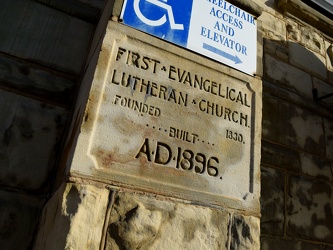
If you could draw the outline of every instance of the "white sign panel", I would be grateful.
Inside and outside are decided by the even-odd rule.
[[[181,1],[177,0],[125,0],[121,16],[124,24],[171,42],[216,60],[243,72],[252,75],[256,73],[257,61],[257,23],[255,17],[236,6],[224,0],[185,0]]]

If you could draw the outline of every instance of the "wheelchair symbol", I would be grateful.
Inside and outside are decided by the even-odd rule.
[[[183,24],[176,24],[174,18],[172,8],[170,5],[166,4],[168,0],[144,0],[152,4],[162,8],[166,10],[168,12],[165,14],[160,18],[156,20],[152,20],[145,17],[142,13],[139,6],[140,0],[134,0],[134,11],[141,21],[151,26],[160,26],[167,22],[166,14],[167,16],[168,14],[171,29],[180,30],[184,30],[184,28]]]

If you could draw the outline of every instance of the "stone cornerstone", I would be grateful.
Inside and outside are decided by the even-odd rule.
[[[65,159],[70,182],[63,183],[45,206],[34,249],[260,249],[260,162],[262,89],[259,69],[257,76],[245,74],[222,64],[126,26],[113,17],[107,26],[81,126],[77,124],[80,132],[72,157]],[[257,56],[251,60],[258,61]]]

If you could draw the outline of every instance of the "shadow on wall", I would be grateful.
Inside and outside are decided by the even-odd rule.
[[[288,249],[317,249],[321,243],[333,245],[333,239],[333,173],[332,169],[333,161],[333,96],[320,100],[315,101],[314,90],[319,98],[333,93],[333,45],[325,46],[323,39],[317,38],[315,34],[303,34],[300,43],[292,42],[283,42],[270,39],[264,39],[264,52],[263,65],[264,69],[263,84],[263,104],[261,172],[261,200],[262,216],[261,221],[262,249],[280,249],[284,247]],[[287,26],[288,37],[300,41],[298,31],[294,27]],[[269,236],[280,237],[278,241]],[[313,241],[312,243],[303,242],[304,240]],[[288,240],[283,238],[287,236]]]
[[[264,39],[264,49],[265,53],[264,58],[264,79],[269,80],[305,98],[315,100],[313,93],[313,89],[317,91],[317,97],[321,97],[328,94],[333,93],[333,74],[331,70],[333,63],[333,45],[330,45],[327,49],[320,46],[323,45],[316,40],[309,42],[317,51],[312,52],[303,45],[295,42],[284,42],[267,39]],[[319,100],[317,103],[328,106],[333,106],[333,97]],[[324,53],[328,57],[323,57]]]

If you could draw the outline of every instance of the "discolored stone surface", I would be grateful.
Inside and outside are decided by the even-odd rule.
[[[300,40],[302,44],[303,45],[308,48],[309,48],[313,51],[323,54],[325,49],[325,45],[324,40],[320,33],[313,29],[311,29],[307,27],[302,26],[300,30]],[[306,65],[306,67],[309,67],[309,65]]]
[[[44,200],[33,197],[28,195],[12,192],[0,191],[0,243],[1,249],[28,249],[30,248],[34,238],[34,230],[37,225],[40,213]]]
[[[314,77],[313,80],[313,86],[316,92],[317,98],[321,98],[330,94],[333,92],[333,88],[332,83],[330,84],[326,82]],[[317,102],[320,103],[320,104],[328,107],[332,107],[333,106],[333,102],[332,98],[324,98]],[[331,72],[328,74],[333,74],[333,70],[328,71]]]
[[[158,199],[146,196],[127,193],[118,193],[113,206],[107,233],[106,250],[157,249],[182,249],[186,250],[199,249],[209,249],[214,250],[223,249],[227,249],[228,243],[228,237],[229,214],[220,210],[201,207]],[[238,238],[242,241],[244,239]]]
[[[8,88],[16,89],[21,92],[23,91],[25,95],[26,94],[37,96],[40,99],[44,98],[46,101],[50,101],[60,103],[63,105],[70,105],[73,101],[74,92],[75,87],[74,82],[55,75],[36,67],[15,60],[10,58],[4,57],[0,57],[0,86]]]
[[[86,55],[86,51],[93,29],[93,25],[71,16],[34,1],[22,0],[13,1],[9,0],[4,0],[0,2],[0,34],[5,34],[0,41],[0,51],[11,55],[43,64],[52,68],[72,73],[79,74]]]
[[[96,187],[91,185],[84,185],[68,183],[61,186],[48,202],[44,208],[36,240],[35,239],[34,249],[39,250],[43,250],[48,249],[52,250],[63,249],[99,249],[108,201],[109,191],[105,189]]]
[[[269,38],[271,40],[282,40],[282,41],[286,39],[286,28],[284,22],[283,22],[278,18],[271,14],[266,12],[263,12],[261,16],[259,18],[262,22],[262,29],[265,35],[265,37]]]
[[[35,190],[42,189],[50,176],[49,175],[53,168],[55,163],[56,151],[60,145],[62,135],[68,118],[68,114],[66,110],[55,106],[47,105],[41,102],[37,101],[0,90],[0,106],[2,111],[0,115],[1,119],[0,128],[0,185],[21,188],[28,190]]]
[[[300,161],[300,157],[298,152],[289,148],[274,144],[271,143],[266,141],[262,141],[261,154],[261,163],[267,165],[273,166],[289,170],[296,172],[300,172],[301,165]]]
[[[295,149],[300,149],[321,156],[325,156],[325,149],[323,123],[322,117],[303,108],[299,108],[278,98],[273,97],[269,95],[264,95],[263,102],[263,138],[289,147]]]
[[[250,216],[237,215],[233,215],[231,222],[231,235],[230,250],[253,249],[259,249],[260,243],[260,222],[259,218],[257,218]]]
[[[314,177],[325,180],[333,180],[333,173],[331,167],[331,162],[328,160],[324,158],[317,157],[309,154],[303,153],[301,153],[300,158],[301,156],[301,161],[302,171],[303,173],[308,175]]]
[[[295,43],[290,43],[289,45],[290,59],[291,64],[303,69],[308,72],[309,72],[314,75],[316,75],[322,77],[326,77],[326,61],[325,57],[313,51],[310,51],[305,47],[299,44]]]
[[[308,239],[333,243],[333,215],[332,211],[333,205],[333,185],[327,182],[308,179],[297,176],[290,176],[289,181],[289,185],[287,205],[287,235],[293,237]]]
[[[269,54],[265,54],[265,65],[264,63],[265,78],[274,82],[295,92],[305,96],[312,99],[312,85],[311,78],[310,74],[300,69],[282,61],[276,59]]]
[[[325,141],[326,155],[325,155],[328,159],[332,161],[333,160],[333,156],[332,151],[333,153],[333,124],[332,119],[324,119],[325,138]],[[333,175],[333,170],[331,165],[332,173]]]
[[[280,60],[283,61],[288,61],[289,51],[287,46],[286,43],[269,39],[264,38],[264,49],[266,52],[266,53],[274,56]]]
[[[288,249],[301,250],[329,250],[333,248],[333,246],[321,245],[323,244],[318,243],[318,244],[306,242],[298,240],[290,239],[273,238],[265,237],[261,237],[261,250],[275,250]]]
[[[71,168],[71,174],[78,176],[89,176],[102,182],[117,183],[173,197],[249,211],[252,215],[259,213],[259,166],[261,119],[261,83],[259,79],[243,74],[228,75],[221,69],[221,65],[164,42],[156,40],[128,27],[109,22],[98,63],[85,114]]]
[[[292,40],[293,41],[299,41],[301,37],[301,32],[299,26],[300,25],[292,20],[288,20],[288,22],[286,26],[287,30],[287,35],[288,39]]]
[[[262,166],[261,169],[261,208],[262,214],[261,221],[261,232],[265,234],[276,235],[283,235],[284,229],[284,174],[282,171]]]

